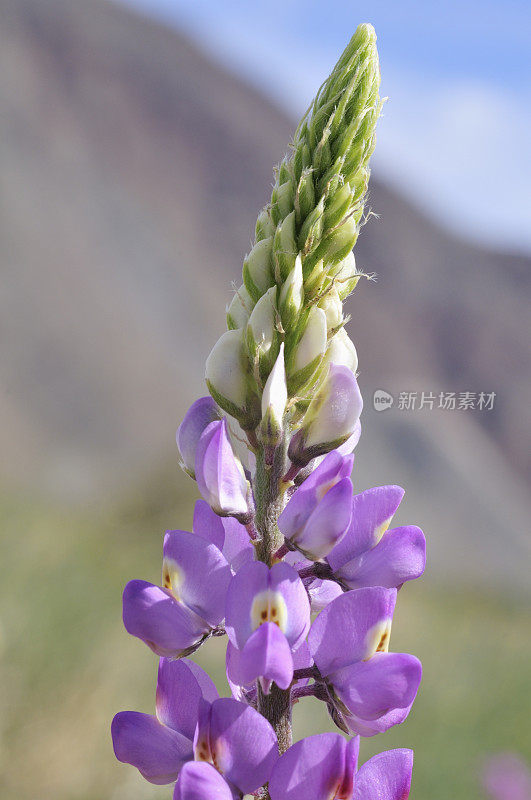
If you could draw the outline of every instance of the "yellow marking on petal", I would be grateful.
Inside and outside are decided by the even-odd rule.
[[[366,654],[363,660],[366,661],[370,659],[376,652],[388,652],[389,646],[392,622],[391,620],[385,620],[378,623],[369,630],[366,637]]]
[[[170,591],[175,599],[179,601],[180,599],[180,588],[184,582],[185,577],[183,571],[175,561],[171,559],[163,559],[162,578],[162,586]]]
[[[337,476],[333,478],[326,483],[321,484],[316,490],[316,494],[318,501],[321,501],[328,491],[332,488],[339,482],[340,478],[341,477]]]
[[[280,592],[276,592],[272,590],[266,590],[256,595],[253,601],[250,614],[253,632],[262,624],[266,622],[271,622],[277,625],[283,633],[286,631],[287,623],[287,607],[284,599]]]
[[[374,545],[378,544],[389,527],[392,520],[392,516],[375,528],[373,536]]]

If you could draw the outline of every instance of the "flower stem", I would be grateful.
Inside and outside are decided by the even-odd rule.
[[[286,470],[287,448],[285,441],[277,447],[269,464],[262,446],[258,449],[256,473],[254,483],[254,491],[256,506],[255,524],[260,537],[256,547],[257,558],[270,566],[275,554],[284,543],[284,539],[276,524],[284,503],[284,497],[281,488],[282,477]],[[258,710],[271,724],[277,735],[279,751],[281,755],[291,746],[292,740],[291,711],[291,697],[290,690],[282,690],[273,683],[270,693],[266,695],[258,683]]]

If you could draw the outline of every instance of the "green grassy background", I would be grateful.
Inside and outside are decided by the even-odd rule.
[[[121,591],[127,579],[138,577],[158,581],[163,530],[169,527],[187,527],[191,521],[193,497],[190,484],[171,469],[126,501],[115,502],[113,511],[92,508],[68,511],[10,496],[2,504],[0,611],[0,797],[4,800],[110,800],[172,797],[169,788],[149,786],[132,768],[114,761],[109,734],[110,719],[120,709],[153,711],[156,659],[139,641],[127,636],[121,625]],[[362,760],[379,750],[399,746],[414,747],[416,757],[412,800],[471,800],[482,797],[478,777],[482,759],[491,752],[510,749],[528,755],[531,751],[531,730],[528,722],[531,675],[530,613],[523,605],[490,595],[486,585],[484,596],[430,582],[429,576],[400,592],[392,639],[392,649],[414,652],[425,665],[422,687],[410,718],[401,726],[362,744]],[[331,728],[321,704],[308,699],[295,708],[296,737]],[[198,654],[197,660],[211,671],[221,691],[227,691],[223,670],[224,641],[214,639]]]

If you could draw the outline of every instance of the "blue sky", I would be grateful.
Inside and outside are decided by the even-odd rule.
[[[364,3],[341,0],[279,0],[238,2],[225,0],[121,0],[188,32],[206,51],[273,97],[296,117],[304,110],[360,21],[371,21],[377,30],[382,71],[382,94],[390,96],[381,122],[374,164],[380,174],[447,226],[476,240],[501,247],[531,252],[531,3],[522,1],[454,0],[415,2],[411,0],[372,0]]]

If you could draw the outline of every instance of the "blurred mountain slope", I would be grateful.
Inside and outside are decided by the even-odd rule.
[[[249,248],[257,212],[269,196],[273,164],[281,159],[293,129],[292,121],[252,89],[217,67],[180,35],[102,0],[0,0],[0,148],[1,180],[0,409],[1,483],[8,487],[54,494],[60,498],[103,498],[175,456],[171,439],[187,405],[202,391],[203,360],[224,326],[224,308],[232,281],[239,282],[242,258]],[[366,225],[356,250],[359,267],[378,274],[378,284],[362,284],[350,302],[352,336],[359,348],[362,386],[366,397],[365,432],[359,452],[359,486],[401,480],[411,489],[409,505],[433,536],[432,561],[439,570],[454,569],[464,577],[526,587],[529,547],[521,535],[529,514],[521,474],[528,466],[529,451],[522,433],[524,398],[531,385],[524,326],[530,259],[485,251],[451,237],[378,181],[372,182],[371,205],[381,218]],[[369,402],[375,387],[393,391],[496,391],[498,401],[493,412],[373,412]]]

